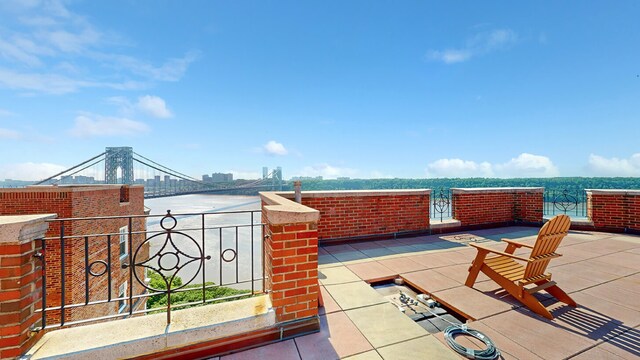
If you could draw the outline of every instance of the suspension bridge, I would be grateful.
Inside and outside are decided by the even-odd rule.
[[[144,194],[145,198],[156,198],[201,193],[248,193],[267,190],[281,190],[286,185],[282,178],[282,170],[278,167],[270,172],[264,167],[262,178],[253,180],[231,180],[231,174],[217,174],[224,175],[221,180],[207,176],[205,181],[190,176],[154,161],[133,151],[133,147],[107,147],[104,152],[78,164],[36,183],[36,185],[75,184],[107,184],[144,185],[145,189]]]

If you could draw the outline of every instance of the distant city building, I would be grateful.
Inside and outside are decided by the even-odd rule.
[[[215,183],[228,182],[232,182],[233,180],[233,174],[231,173],[213,173],[211,176],[211,182]]]
[[[337,180],[350,180],[350,177],[337,177]]]

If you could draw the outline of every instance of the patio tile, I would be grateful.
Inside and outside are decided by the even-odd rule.
[[[433,269],[435,271],[445,276],[454,280],[463,286],[468,276],[469,272],[468,270],[471,264],[468,264],[463,264],[437,268]],[[478,275],[476,282],[477,283],[490,280],[491,279],[481,272]]]
[[[339,306],[344,310],[382,303],[387,301],[369,285],[361,281],[357,282],[325,286],[327,291],[328,291]]]
[[[256,359],[269,360],[299,360],[301,359],[293,339],[264,346],[221,357],[221,360],[252,360]]]
[[[375,241],[375,243],[388,249],[393,252],[397,254],[404,254],[418,251],[420,250],[410,245],[407,245],[397,240],[383,240],[379,241]]]
[[[618,356],[604,349],[600,346],[597,346],[575,356],[570,359],[575,360],[589,360],[598,359],[619,360],[623,360],[624,358]]]
[[[507,311],[512,309],[512,305],[506,302],[498,300],[481,292],[464,286],[454,288],[435,292],[432,295],[446,305],[462,312],[470,316],[475,319],[481,319],[503,312]]]
[[[324,304],[324,306],[320,307],[319,308],[319,313],[320,315],[341,311],[341,309],[330,294],[329,293],[324,286],[320,286],[320,290]]]
[[[345,266],[338,266],[340,267],[321,268],[318,273],[318,278],[321,284],[323,285],[338,284],[343,283],[360,281],[360,278],[351,271]]]
[[[528,311],[514,310],[487,318],[482,321],[492,329],[509,338],[523,347],[527,349],[535,349],[536,354],[545,359],[556,359],[565,358],[591,346],[595,345],[595,341],[558,327],[550,321],[534,314]]]
[[[426,335],[428,334],[424,329],[398,310],[394,305],[386,303],[346,311],[346,313],[360,331],[375,348]]]
[[[401,275],[405,280],[420,289],[426,292],[431,293],[455,287],[462,286],[457,282],[431,269],[430,270],[426,270],[402,274]]]
[[[371,261],[363,263],[350,265],[346,266],[358,276],[363,280],[368,282],[381,280],[389,278],[399,274],[375,261]]]
[[[345,359],[352,360],[383,360],[380,356],[377,351],[373,350],[367,352],[359,354],[345,358]]]
[[[638,294],[624,286],[615,284],[615,281],[610,283],[603,284],[584,290],[583,292],[590,295],[627,307],[631,309],[638,309]]]
[[[299,337],[295,339],[300,355],[303,360],[312,359],[324,360],[325,359],[337,359],[367,351],[373,348],[366,339],[358,330],[348,317],[347,315],[341,312],[320,316],[321,327],[320,332]]]
[[[382,260],[378,260],[378,263],[391,270],[394,274],[398,274],[410,272],[424,269],[424,266],[420,264],[413,261],[406,257],[401,257],[397,258],[387,259]]]
[[[575,269],[570,266],[575,264],[569,264],[562,266],[553,268],[551,272],[552,274],[552,280],[557,282],[558,286],[566,292],[570,294],[579,291],[598,285],[605,281],[600,281],[581,276]]]
[[[432,336],[425,336],[392,345],[383,347],[377,349],[383,359],[404,360],[429,359],[460,360],[459,356],[454,351],[447,347]]]
[[[327,253],[328,254],[320,255],[318,257],[318,267],[319,269],[331,267],[340,266],[342,265],[340,261],[331,255]]]
[[[625,252],[619,252],[617,253],[611,254],[604,256],[598,258],[598,260],[606,263],[610,263],[615,264],[633,269],[640,272],[640,254],[637,254]]]
[[[342,262],[355,260],[359,260],[368,258],[368,256],[347,244],[337,245],[323,246],[324,249],[337,259]]]
[[[616,338],[609,340],[597,347],[610,352],[626,360],[637,360],[640,356],[640,341],[638,340],[640,337],[640,328],[636,328],[627,333],[623,334]]]
[[[456,264],[453,260],[440,256],[440,253],[430,253],[428,254],[419,255],[407,257],[407,258],[422,265],[426,269],[434,268],[438,267],[454,265]]]
[[[629,308],[583,292],[579,292],[571,295],[578,305],[579,308],[584,308],[590,311],[598,313],[611,319],[611,321],[616,321],[629,328],[635,327],[640,325],[640,306],[636,306],[635,310]]]
[[[563,306],[559,308],[550,310],[554,316],[553,323],[560,329],[571,333],[580,335],[587,339],[595,341],[604,341],[618,337],[625,338],[632,341],[638,334],[633,335],[633,328],[624,324],[619,320],[586,307],[579,307],[575,308]]]

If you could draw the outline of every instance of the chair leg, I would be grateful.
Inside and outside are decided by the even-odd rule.
[[[577,304],[569,295],[556,285],[547,288],[544,290],[553,296],[558,300],[573,307],[577,307]],[[544,280],[542,281],[536,282],[536,285],[541,285],[547,282],[548,282],[548,280]]]
[[[487,251],[482,250],[478,249],[477,255],[469,269],[469,273],[465,283],[466,286],[471,287],[474,285],[481,268],[488,253]]]
[[[484,273],[488,276],[504,289],[511,295],[518,300],[532,311],[548,319],[553,319],[552,314],[540,303],[536,297],[523,290],[524,289],[499,274],[492,269],[486,266],[485,265],[482,269]]]

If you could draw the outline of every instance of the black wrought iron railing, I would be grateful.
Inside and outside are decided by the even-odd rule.
[[[262,239],[264,231],[259,210],[200,213],[152,215],[54,219],[50,221],[50,231],[58,235],[41,239],[42,251],[37,254],[42,266],[42,287],[41,324],[33,330],[59,327],[146,314],[151,312],[166,311],[168,325],[171,321],[171,311],[175,309],[248,297],[264,291],[264,247]]]
[[[446,219],[450,219],[452,217],[451,213],[452,205],[452,198],[450,189],[441,188],[437,192],[433,191],[431,194],[430,217],[437,220],[442,221]]]
[[[585,190],[577,189],[547,189],[544,193],[544,199],[543,212],[544,216],[553,216],[559,214],[564,214],[579,218],[583,218],[587,217],[587,199]]]

